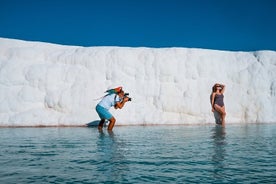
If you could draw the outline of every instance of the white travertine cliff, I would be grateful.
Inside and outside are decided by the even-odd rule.
[[[95,107],[99,100],[94,100],[104,95],[104,91],[108,88],[123,86],[125,92],[129,92],[133,100],[127,103],[122,110],[110,110],[117,120],[116,125],[154,124],[194,124],[215,123],[214,117],[211,111],[210,100],[211,89],[214,83],[218,82],[226,85],[225,98],[225,103],[227,114],[225,123],[263,123],[276,122],[276,51],[238,52],[183,48],[141,48],[119,47],[88,47],[66,46],[37,42],[29,42],[10,39],[0,38],[0,126],[32,126],[43,125],[47,126],[60,125],[83,125],[99,119],[95,111]]]

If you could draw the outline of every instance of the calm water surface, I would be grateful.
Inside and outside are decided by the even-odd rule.
[[[121,126],[116,126],[111,134],[105,129],[101,133],[95,128],[0,128],[0,183],[6,184],[11,183],[276,183],[276,124],[267,124],[259,125],[254,124],[250,125],[229,125],[224,128],[217,126]]]

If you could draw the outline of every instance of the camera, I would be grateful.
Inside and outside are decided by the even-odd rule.
[[[129,101],[133,100],[129,97],[127,96],[129,96],[129,93],[125,93],[124,95],[124,99],[126,97],[128,97],[128,100]]]

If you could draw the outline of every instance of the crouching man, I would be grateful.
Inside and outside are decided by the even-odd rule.
[[[112,130],[115,124],[116,120],[113,115],[109,112],[109,109],[114,106],[115,109],[122,109],[124,105],[127,101],[130,101],[130,98],[126,96],[123,90],[121,88],[120,91],[115,93],[109,94],[104,97],[103,98],[97,105],[96,107],[96,111],[101,119],[99,124],[98,127],[99,130],[102,130],[104,123],[106,119],[110,122],[108,126],[108,130]]]

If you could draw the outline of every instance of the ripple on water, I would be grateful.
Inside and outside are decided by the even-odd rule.
[[[0,129],[1,138],[0,143],[0,183],[115,183],[223,183],[276,183],[275,175],[276,171],[276,139],[275,134],[276,124],[264,124],[262,125],[230,125],[224,128],[219,126],[144,126],[116,127],[112,133],[106,131],[100,132],[95,128],[4,128]]]

